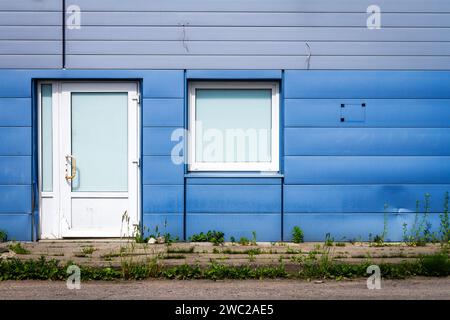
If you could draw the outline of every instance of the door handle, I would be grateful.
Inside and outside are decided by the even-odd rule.
[[[69,161],[70,158],[71,171],[71,175],[69,177],[67,174],[67,163],[66,166],[66,172],[65,179],[68,180],[73,180],[76,176],[76,158],[71,155],[65,155],[66,161]]]

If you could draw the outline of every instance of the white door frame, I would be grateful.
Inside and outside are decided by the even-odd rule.
[[[123,236],[126,231],[132,232],[133,224],[140,224],[141,217],[140,204],[140,123],[139,86],[137,82],[132,81],[128,82],[122,81],[118,82],[78,81],[55,81],[51,82],[38,82],[39,101],[38,124],[41,128],[41,97],[40,93],[41,85],[45,83],[51,83],[53,91],[53,169],[53,191],[51,195],[40,191],[40,238],[87,237],[116,237]],[[71,165],[66,160],[65,155],[71,155],[71,92],[128,92],[128,191],[122,193],[116,192],[112,193],[106,192],[71,192],[71,182],[65,179],[66,170],[70,170]],[[130,230],[126,225],[120,234],[101,228],[85,230],[75,230],[71,228],[72,214],[71,199],[81,197],[87,197],[92,199],[123,198],[128,198],[128,213],[130,220]],[[41,129],[39,129],[39,180],[41,185],[42,152]],[[51,200],[52,211],[44,212],[42,204],[45,200],[48,208],[49,196]]]

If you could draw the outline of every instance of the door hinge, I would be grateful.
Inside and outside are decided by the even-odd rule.
[[[140,104],[141,100],[140,102],[141,98],[140,100],[140,95],[138,92],[132,99],[133,101],[137,101],[138,104]]]

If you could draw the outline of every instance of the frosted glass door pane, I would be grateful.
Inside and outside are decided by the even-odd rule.
[[[53,149],[52,118],[52,84],[42,84],[41,87],[41,137],[42,167],[42,192],[51,192],[53,189],[53,152],[52,154]]]
[[[271,162],[271,123],[272,91],[268,89],[196,89],[196,119],[197,123],[196,142],[196,161],[201,162]]]
[[[127,140],[128,136],[127,113],[128,102],[127,93],[72,93],[71,100],[72,155],[76,158],[76,176],[72,183],[72,191],[79,192],[95,192],[128,191],[128,170],[127,166],[128,158]]]

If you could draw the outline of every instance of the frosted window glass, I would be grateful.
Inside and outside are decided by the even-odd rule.
[[[76,159],[76,176],[72,183],[72,192],[124,192],[128,190],[128,148],[127,143],[128,133],[127,116],[128,98],[127,93],[72,93],[71,98],[72,154]]]
[[[271,125],[272,91],[268,89],[196,89],[196,150],[195,154],[197,162],[271,162]]]
[[[53,189],[53,161],[52,144],[53,146],[52,137],[52,84],[42,84],[41,87],[41,124],[42,162],[42,192],[51,192]]]

